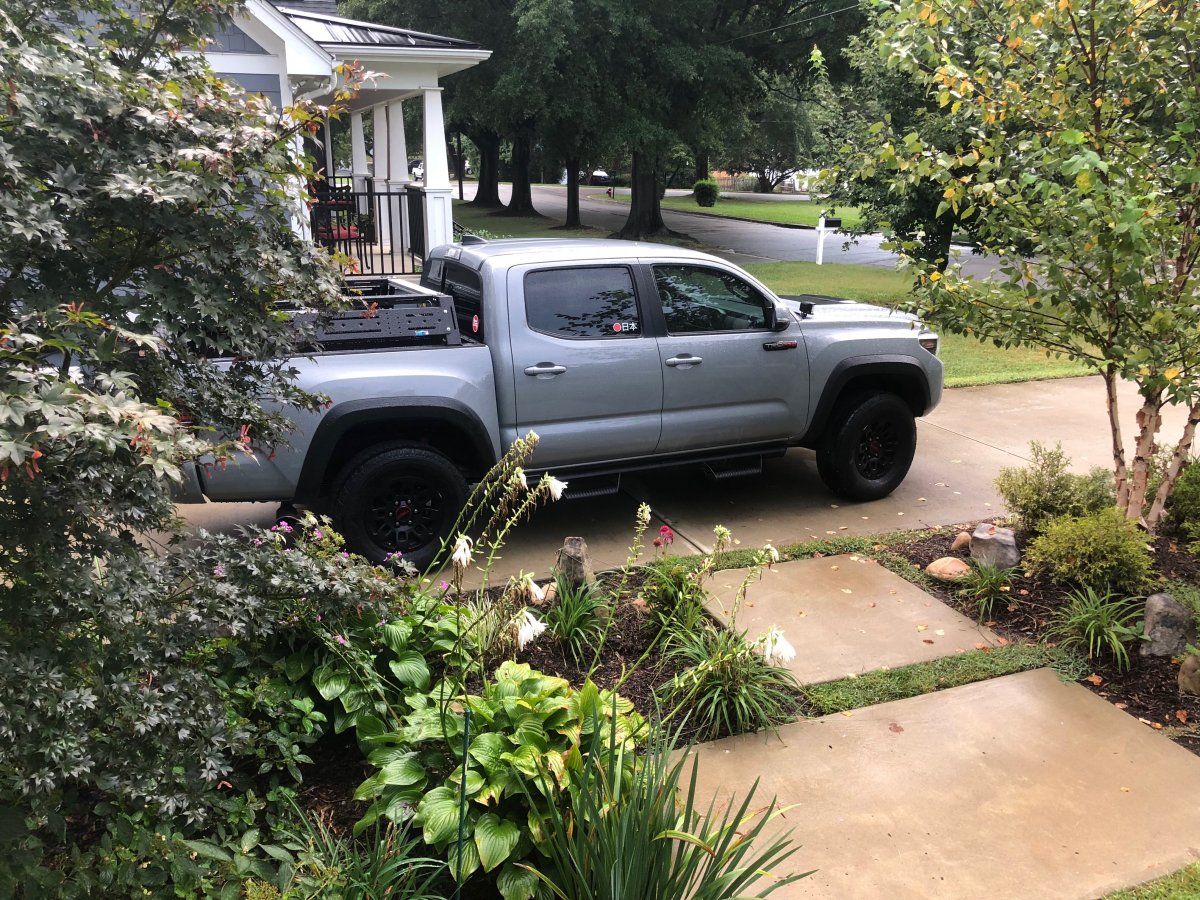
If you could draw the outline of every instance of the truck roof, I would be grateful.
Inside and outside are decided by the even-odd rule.
[[[674,246],[650,242],[598,239],[515,238],[511,239],[470,241],[459,244],[444,245],[433,250],[430,256],[439,257],[454,256],[447,250],[458,249],[458,261],[471,268],[480,269],[486,261],[503,257],[510,263],[569,261],[646,257],[714,262],[725,262],[714,256]]]

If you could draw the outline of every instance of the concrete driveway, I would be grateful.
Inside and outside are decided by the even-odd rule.
[[[652,533],[665,521],[677,535],[672,551],[683,555],[709,549],[714,524],[729,527],[744,546],[779,545],[840,535],[861,535],[978,521],[1005,513],[991,483],[1001,467],[1026,464],[1029,441],[1061,442],[1079,470],[1110,465],[1110,442],[1101,380],[1095,377],[947,390],[941,405],[918,425],[918,454],[907,479],[891,497],[869,503],[848,504],[832,495],[819,480],[812,452],[798,449],[765,464],[763,474],[715,482],[693,467],[627,477],[619,494],[603,498],[560,502],[540,511],[514,533],[493,573],[496,578],[524,571],[547,575],[564,536],[584,536],[599,568],[620,566],[627,558],[638,504],[647,501],[656,515]],[[192,526],[222,531],[240,524],[271,525],[275,504],[209,504],[179,509]],[[1175,409],[1166,418],[1164,440],[1173,440],[1182,427],[1184,412]],[[1134,393],[1128,388],[1122,392],[1126,421],[1133,427]]]

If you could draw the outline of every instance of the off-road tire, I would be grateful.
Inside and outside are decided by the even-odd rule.
[[[392,441],[376,445],[358,454],[337,475],[330,493],[330,511],[335,525],[345,539],[349,548],[375,563],[381,563],[398,550],[404,559],[423,570],[433,561],[465,503],[468,490],[466,479],[450,459],[427,446]]]
[[[817,449],[818,472],[824,483],[837,495],[848,500],[869,501],[887,497],[904,480],[916,452],[916,428],[912,411],[903,399],[892,393],[857,394],[840,402],[833,414]]]

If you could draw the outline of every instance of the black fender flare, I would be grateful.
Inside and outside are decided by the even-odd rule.
[[[889,389],[903,398],[913,411],[914,416],[921,416],[930,407],[932,400],[927,372],[917,357],[905,354],[886,354],[849,357],[837,363],[826,382],[804,435],[799,444],[812,448],[824,431],[840,398],[851,383],[860,379],[889,383]]]
[[[367,398],[340,403],[331,408],[321,419],[308,447],[295,492],[297,502],[308,503],[320,497],[338,444],[351,430],[366,425],[393,425],[411,421],[433,421],[454,427],[466,435],[470,452],[485,470],[495,463],[497,458],[495,447],[488,430],[478,415],[467,405],[449,398],[413,396],[405,397]]]

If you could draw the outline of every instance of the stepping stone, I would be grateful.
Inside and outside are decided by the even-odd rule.
[[[869,558],[851,554],[778,564],[763,571],[761,579],[750,583],[736,614],[735,626],[753,640],[776,624],[798,653],[788,667],[801,684],[820,683],[887,667],[892,668],[944,657],[998,642],[994,634]],[[717,571],[708,584],[709,612],[728,626],[747,569]]]
[[[1042,669],[785,726],[776,734],[746,735],[698,745],[692,752],[699,760],[698,797],[704,807],[713,791],[723,804],[733,791],[739,801],[757,778],[756,807],[773,797],[791,810],[776,821],[801,847],[775,874],[816,869],[816,874],[771,895],[779,900],[814,898],[1093,898],[1167,874],[1200,856],[1200,808],[1194,790],[1200,782],[1200,759],[1078,685],[1064,684],[1052,670]]]

